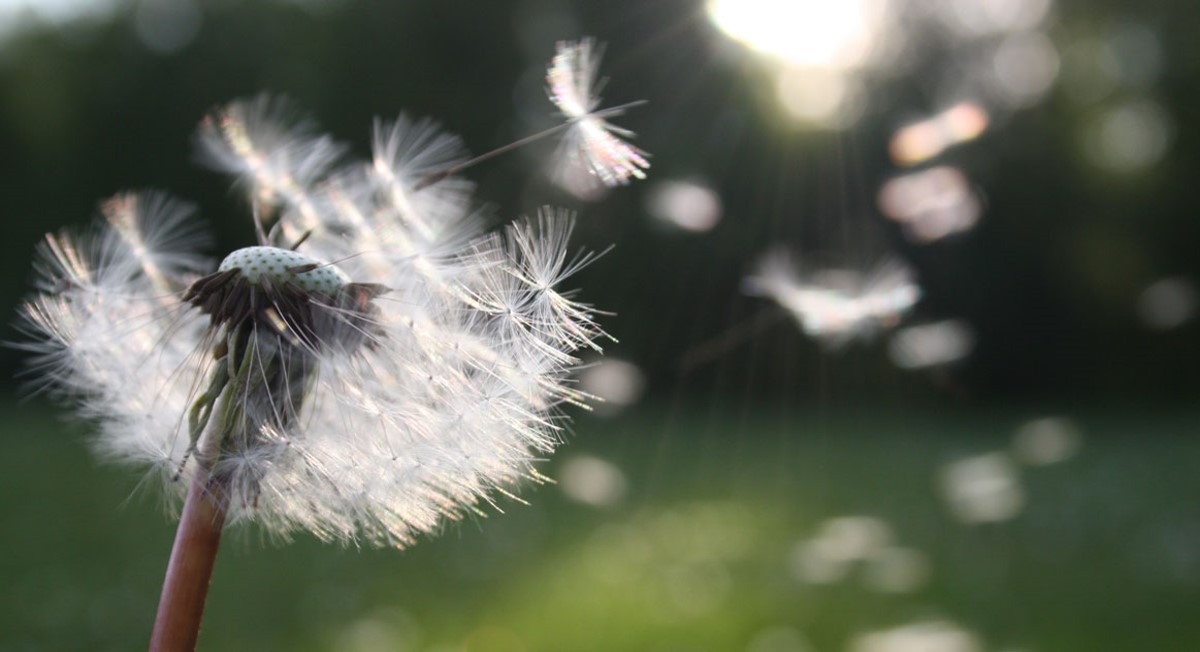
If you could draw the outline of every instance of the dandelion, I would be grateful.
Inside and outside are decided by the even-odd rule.
[[[448,521],[478,512],[523,481],[542,479],[533,465],[559,444],[564,424],[560,408],[589,398],[568,384],[581,346],[597,350],[601,332],[590,308],[559,286],[595,256],[568,252],[571,218],[552,209],[488,234],[470,207],[470,183],[446,175],[424,185],[430,171],[467,158],[458,141],[430,123],[405,118],[376,125],[372,162],[342,161],[343,147],[319,134],[282,99],[263,96],[222,106],[202,122],[197,138],[205,163],[236,176],[251,196],[259,244],[236,250],[215,264],[200,253],[206,242],[187,205],[156,192],[122,194],[104,204],[103,216],[90,230],[48,234],[39,252],[37,291],[24,307],[22,323],[36,374],[49,390],[71,397],[100,428],[95,447],[107,457],[149,466],[174,500],[187,493],[151,647],[159,649],[194,646],[212,563],[224,524],[255,521],[270,536],[284,539],[301,530],[340,543],[404,547]]]
[[[867,273],[845,270],[826,270],[802,276],[786,251],[774,251],[761,258],[756,273],[744,279],[744,288],[747,293],[772,299],[794,317],[805,333],[836,349],[857,337],[867,338],[883,328],[894,326],[916,303],[921,293],[910,269],[896,259],[885,259]]]
[[[593,39],[586,38],[575,42],[562,41],[557,44],[556,53],[547,71],[548,94],[551,100],[568,120],[568,130],[564,138],[563,156],[571,163],[580,164],[606,186],[625,185],[633,178],[644,179],[650,165],[645,152],[631,145],[620,137],[630,138],[635,134],[608,122],[607,118],[623,115],[627,109],[641,103],[635,103],[599,110],[601,99],[598,94],[604,83],[596,78],[603,53],[603,46],[598,46]]]

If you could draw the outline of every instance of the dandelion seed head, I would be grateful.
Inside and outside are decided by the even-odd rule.
[[[199,467],[226,484],[228,523],[255,522],[276,540],[304,530],[325,541],[404,547],[448,522],[481,513],[525,484],[545,480],[534,467],[563,441],[565,405],[586,405],[588,398],[571,381],[581,347],[599,350],[595,311],[562,285],[596,256],[569,251],[572,216],[549,209],[488,234],[471,206],[471,184],[450,175],[422,186],[424,175],[464,156],[459,141],[427,121],[404,119],[378,124],[371,162],[344,160],[341,147],[296,116],[283,99],[261,97],[227,103],[201,124],[197,141],[205,160],[250,189],[260,228],[260,243],[228,253],[218,265],[202,253],[206,241],[186,205],[156,192],[128,193],[110,200],[91,229],[48,235],[39,252],[35,295],[25,304],[20,325],[39,386],[75,400],[81,414],[97,422],[96,448],[108,458],[150,467],[172,498],[179,498]]]
[[[291,282],[308,292],[320,292],[330,296],[351,282],[350,277],[336,266],[331,265],[297,252],[268,246],[254,246],[235,250],[219,264],[218,271],[239,270],[242,276],[252,283],[256,283],[263,279],[280,284]]]

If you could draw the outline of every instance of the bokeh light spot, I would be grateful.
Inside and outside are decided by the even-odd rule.
[[[897,130],[888,145],[893,161],[902,165],[913,165],[937,156],[950,147],[977,138],[986,130],[989,124],[988,112],[974,101],[962,101],[931,117],[905,126]]]
[[[1021,108],[1033,105],[1040,101],[1053,85],[1059,73],[1060,59],[1056,49],[1045,34],[1035,32],[1014,35],[1004,39],[994,52],[992,62],[992,71],[994,86],[1000,99],[1012,108]]]
[[[897,330],[889,342],[889,355],[894,364],[903,369],[921,369],[951,364],[968,356],[974,347],[976,337],[968,324],[958,320],[947,320],[938,322],[909,326]]]
[[[889,546],[878,551],[867,560],[863,573],[863,581],[867,588],[877,592],[895,594],[912,592],[920,588],[927,580],[930,573],[930,562],[924,554],[914,549],[895,546]]]
[[[975,635],[956,624],[948,621],[931,621],[905,625],[885,630],[870,632],[856,636],[847,648],[851,652],[983,652],[983,645]]]
[[[965,523],[981,523],[1005,521],[1013,518],[1022,510],[1025,500],[1015,466],[1010,458],[1004,453],[995,452],[958,460],[948,464],[941,470],[940,487],[953,516]]]
[[[706,185],[692,181],[677,180],[655,183],[648,191],[645,204],[648,214],[662,222],[687,231],[696,232],[709,231],[719,223],[722,215],[722,203],[716,192]]]
[[[1046,17],[1051,6],[1050,0],[948,0],[948,11],[939,12],[945,22],[960,35],[976,37],[1001,32],[1027,30],[1037,27]]]
[[[1062,462],[1074,457],[1082,446],[1083,439],[1081,429],[1072,421],[1064,417],[1045,417],[1030,421],[1022,425],[1014,434],[1013,447],[1015,457],[1024,464],[1035,466],[1043,466]]]
[[[181,50],[191,43],[199,32],[203,18],[201,8],[191,0],[144,0],[138,4],[133,20],[136,33],[141,41],[149,50],[158,54],[170,54]]]
[[[778,100],[789,116],[795,119],[830,128],[840,128],[852,125],[861,115],[863,110],[862,89],[858,81],[844,72],[832,69],[784,68],[779,73],[776,89]]]
[[[1098,166],[1113,172],[1126,173],[1139,171],[1155,164],[1166,154],[1174,137],[1174,122],[1158,102],[1148,99],[1139,99],[1126,102],[1106,111],[1092,124],[1087,136],[1086,151],[1090,159]]]
[[[885,216],[903,225],[906,235],[919,242],[931,242],[955,233],[971,229],[978,220],[982,207],[965,174],[956,168],[945,166],[938,166],[929,169],[894,178],[884,183],[879,192],[879,207]]]
[[[1200,300],[1194,283],[1184,277],[1173,277],[1158,280],[1146,287],[1140,294],[1137,305],[1137,312],[1142,322],[1149,328],[1156,330],[1168,330],[1180,327],[1195,317]]]
[[[621,503],[628,490],[628,482],[620,469],[608,461],[589,455],[577,454],[567,459],[561,466],[558,476],[558,483],[561,490],[567,497],[578,502],[597,507],[611,507]]]
[[[622,411],[629,406],[634,404],[641,398],[646,382],[644,375],[638,367],[630,362],[614,358],[605,358],[580,371],[578,377],[580,390],[599,399],[593,407],[596,414],[603,416],[612,416]]]
[[[765,629],[755,634],[746,647],[746,652],[811,652],[813,648],[799,631],[791,627],[783,626],[778,626]]]

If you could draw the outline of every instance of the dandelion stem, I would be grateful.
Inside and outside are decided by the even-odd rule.
[[[604,118],[621,115],[627,110],[647,103],[647,100],[639,100],[620,105],[586,113],[572,117],[565,122],[524,137],[475,157],[447,168],[429,173],[419,180],[413,188],[414,192],[420,190],[477,164],[550,136],[574,126],[581,121],[588,118]],[[609,130],[616,129],[609,124]],[[627,134],[624,130],[616,130]]]
[[[202,464],[197,470],[185,502],[165,578],[155,623],[149,646],[150,652],[160,652],[195,649],[207,595],[224,523],[226,494],[222,481],[214,478]]]
[[[573,122],[566,122],[525,137],[475,157],[471,159],[442,170],[429,173],[414,186],[413,191],[420,190],[447,177],[480,163],[551,135],[572,126]]]

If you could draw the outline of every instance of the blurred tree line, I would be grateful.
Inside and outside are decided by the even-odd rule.
[[[1188,118],[1196,99],[1200,46],[1191,33],[1188,3],[1059,2],[1051,33],[1061,51],[1079,34],[1131,14],[1156,27],[1164,54],[1157,99],[1176,118],[1171,147],[1159,164],[1135,175],[1115,175],[1088,165],[1081,153],[1079,126],[1089,114],[1054,91],[1041,105],[1013,113],[973,144],[950,152],[945,159],[968,170],[987,199],[981,223],[973,232],[931,244],[915,246],[878,215],[874,193],[897,168],[887,159],[887,140],[903,121],[937,109],[923,80],[954,55],[934,49],[916,68],[874,82],[869,112],[854,129],[843,132],[807,130],[786,123],[763,97],[761,71],[709,24],[701,2],[674,0],[366,3],[368,2],[197,2],[187,42],[163,45],[138,36],[140,3],[119,3],[114,13],[61,26],[9,24],[0,41],[0,174],[4,180],[0,304],[10,316],[29,286],[31,253],[44,232],[90,219],[99,200],[125,189],[159,187],[198,204],[218,239],[214,257],[253,240],[246,203],[224,178],[194,164],[191,141],[194,126],[209,107],[267,90],[290,96],[359,157],[368,156],[370,121],[403,112],[434,117],[477,153],[522,136],[552,119],[541,76],[556,39],[593,35],[609,44],[602,72],[613,80],[603,92],[610,103],[651,100],[617,122],[638,132],[637,144],[654,154],[651,180],[703,177],[721,194],[724,219],[711,233],[675,233],[648,219],[643,202],[649,183],[619,189],[595,204],[580,201],[548,184],[542,169],[556,144],[542,142],[465,174],[479,184],[477,199],[495,206],[498,223],[551,203],[579,211],[577,242],[590,249],[616,248],[575,279],[586,300],[618,314],[603,321],[618,340],[610,352],[642,366],[657,397],[827,402],[945,397],[964,399],[1178,399],[1192,396],[1198,384],[1195,323],[1162,333],[1145,329],[1134,310],[1140,290],[1161,276],[1200,277],[1200,263],[1192,251],[1200,239],[1191,175],[1197,171],[1197,128]],[[743,296],[739,284],[759,254],[776,242],[866,262],[891,249],[914,265],[924,290],[919,317],[966,319],[979,338],[973,355],[957,367],[924,374],[891,367],[880,339],[839,352],[824,351],[783,318],[744,341],[730,337],[721,355],[686,369],[680,364],[691,352],[732,332],[747,331],[773,309],[764,300]],[[10,379],[21,356],[6,349],[0,362]]]

